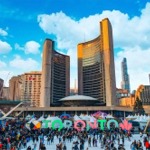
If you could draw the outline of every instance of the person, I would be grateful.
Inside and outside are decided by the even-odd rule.
[[[122,143],[124,146],[124,135],[122,135]]]
[[[120,138],[119,134],[117,138],[118,142],[118,145],[120,145]]]
[[[0,149],[4,148],[3,147],[3,145],[1,141],[0,143]]]
[[[34,146],[33,150],[36,150],[37,143],[35,142],[34,141]]]
[[[148,140],[146,140],[144,144],[146,149],[146,150],[150,150],[150,145]]]
[[[130,146],[131,150],[136,150],[136,146],[135,143],[136,145],[135,141],[133,142],[132,142]]]
[[[7,145],[7,150],[10,150],[11,146],[10,142],[8,142]]]
[[[143,134],[141,130],[140,133],[140,138],[142,138]]]
[[[50,141],[51,139],[49,135],[47,138],[47,145],[50,145]]]
[[[24,148],[28,147],[27,146],[27,142],[26,139],[24,139],[23,144]]]
[[[120,144],[118,148],[118,150],[125,150],[125,149],[123,145],[124,144]]]
[[[141,141],[139,140],[137,144],[137,148],[138,150],[142,150],[143,149]]]
[[[79,150],[78,145],[79,144],[77,140],[75,143],[74,150]]]
[[[63,147],[63,150],[67,150],[67,148],[65,144]]]
[[[91,147],[91,137],[89,137],[88,140],[88,147]]]
[[[41,148],[41,150],[46,150],[45,144],[43,144]]]
[[[27,150],[31,150],[31,146],[28,146]]]

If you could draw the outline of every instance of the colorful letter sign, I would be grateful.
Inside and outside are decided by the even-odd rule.
[[[129,121],[125,120],[122,123],[118,124],[117,120],[111,119],[108,121],[103,119],[101,120],[96,120],[93,122],[87,122],[87,125],[83,120],[79,120],[74,122],[74,128],[78,131],[83,131],[86,127],[86,131],[87,130],[91,129],[89,128],[96,129],[98,128],[98,123],[99,125],[101,130],[104,130],[104,126],[106,122],[106,124],[108,129],[110,129],[110,124],[113,123],[115,124],[115,127],[119,127],[123,130],[127,130],[127,131],[131,130],[132,126],[133,125],[127,122]],[[64,122],[62,122],[62,120],[57,119],[51,122],[51,120],[44,120],[43,119],[42,124],[40,122],[36,121],[31,122],[26,124],[26,127],[31,129],[31,125],[30,124],[34,122],[34,123],[38,124],[38,128],[49,128],[47,127],[54,129],[58,128],[59,132],[63,127],[66,128],[70,128],[72,125],[73,124],[71,120],[64,120]]]

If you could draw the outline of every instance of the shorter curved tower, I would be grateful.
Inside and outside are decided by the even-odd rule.
[[[115,73],[114,58],[113,45],[112,28],[110,23],[108,19],[106,18],[107,19],[103,19],[100,23],[100,36],[99,36],[93,40],[83,43],[78,44],[78,94],[83,95],[90,96],[95,98],[99,101],[99,105],[102,105],[111,106],[116,104],[116,88]]]
[[[46,39],[44,43],[43,52],[42,72],[41,85],[41,91],[40,106],[43,107],[56,106],[60,104],[59,100],[64,97],[68,96],[69,95],[70,87],[70,57],[57,52],[54,49],[54,41],[50,40],[51,39]]]

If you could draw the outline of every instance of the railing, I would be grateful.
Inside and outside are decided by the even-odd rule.
[[[0,108],[0,112],[4,115],[5,115],[4,110],[3,112]]]
[[[8,112],[5,114],[3,114],[5,115],[1,117],[4,118],[8,116],[16,109],[25,102],[20,102],[18,105],[13,108]]]

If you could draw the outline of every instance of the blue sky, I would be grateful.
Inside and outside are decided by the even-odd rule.
[[[5,85],[8,85],[8,79],[12,76],[22,74],[22,73],[34,70],[41,70],[42,55],[42,48],[45,38],[52,38],[56,43],[55,49],[60,52],[71,56],[71,87],[73,87],[74,81],[77,77],[76,45],[81,42],[93,39],[99,35],[99,21],[106,17],[110,19],[113,27],[114,47],[117,87],[120,87],[121,77],[121,62],[123,57],[127,57],[128,68],[131,84],[131,89],[136,89],[139,84],[149,84],[148,77],[148,73],[150,73],[150,28],[149,24],[150,20],[150,1],[144,0],[108,0],[110,1],[102,0],[75,0],[77,1],[69,0],[18,0],[8,1],[0,0],[0,78],[5,79]]]

